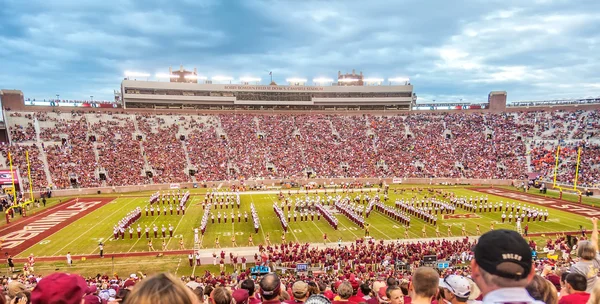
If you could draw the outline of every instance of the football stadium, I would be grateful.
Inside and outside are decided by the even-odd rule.
[[[226,304],[287,303],[394,303],[516,303],[583,303],[600,298],[597,218],[600,214],[600,97],[510,101],[510,91],[490,91],[483,102],[419,102],[420,87],[407,77],[372,78],[367,71],[338,71],[336,77],[288,78],[278,83],[269,70],[269,80],[241,75],[206,77],[200,69],[181,66],[155,73],[127,70],[108,100],[76,99],[30,97],[26,89],[0,89],[3,119],[0,125],[0,207],[5,217],[0,226],[0,249],[6,262],[0,269],[6,303],[194,303]],[[562,302],[582,295],[586,301]],[[512,298],[499,292],[512,289]]]

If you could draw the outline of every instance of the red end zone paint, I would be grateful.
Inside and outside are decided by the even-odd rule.
[[[595,216],[600,216],[600,209],[582,204],[576,203],[550,198],[542,197],[521,192],[495,188],[471,188],[473,190],[493,195],[500,196],[546,207],[560,210],[572,213],[586,217]]]
[[[471,213],[467,213],[469,214],[445,214],[443,215],[443,219],[472,219],[481,218],[479,215]]]
[[[54,207],[48,210],[14,223],[0,230],[0,237],[4,240],[2,252],[7,253],[14,256],[54,233],[78,219],[95,210],[113,200],[115,198],[81,198],[71,200]]]

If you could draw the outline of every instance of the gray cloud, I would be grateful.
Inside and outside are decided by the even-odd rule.
[[[507,90],[511,100],[598,96],[600,88],[599,64],[600,24],[600,5],[595,1],[485,1],[404,1],[394,0],[352,1],[327,1],[249,0],[233,3],[212,0],[208,1],[118,1],[114,0],[94,1],[29,1],[5,0],[5,11],[0,14],[0,26],[0,76],[0,83],[9,88],[21,88],[28,97],[49,98],[59,91],[65,98],[111,98],[112,88],[118,88],[124,70],[142,70],[150,73],[163,72],[170,66],[196,67],[205,75],[225,74],[236,77],[252,75],[267,78],[267,71],[273,71],[277,81],[282,82],[286,77],[299,76],[310,78],[322,76],[334,77],[339,69],[344,72],[356,69],[368,76],[386,78],[398,76],[411,77],[417,93],[423,100],[454,101],[460,99],[478,101],[485,100],[490,90]]]

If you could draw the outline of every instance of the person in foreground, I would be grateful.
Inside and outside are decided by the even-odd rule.
[[[185,286],[183,282],[172,275],[167,273],[162,273],[153,276],[142,281],[134,287],[124,304],[150,304],[161,303],[184,304],[198,304],[199,302],[197,298],[189,288]]]
[[[414,304],[429,304],[432,302],[433,298],[438,293],[439,276],[438,272],[432,268],[428,267],[420,267],[414,271],[411,284],[409,286],[409,294],[412,300],[411,303]]]
[[[493,230],[482,235],[474,249],[476,258],[471,261],[472,273],[472,278],[482,292],[483,297],[482,304],[505,303],[543,303],[532,298],[527,291],[526,287],[535,275],[532,256],[530,248],[527,242],[518,232],[510,230]]]
[[[559,304],[583,304],[587,303],[590,297],[590,294],[586,292],[587,286],[587,279],[584,275],[577,273],[571,273],[567,275],[565,287],[561,290]]]

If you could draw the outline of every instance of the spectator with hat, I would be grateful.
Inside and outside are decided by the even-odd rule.
[[[472,272],[471,276],[481,291],[483,298],[482,304],[495,303],[519,303],[523,302],[532,303],[542,303],[533,299],[529,294],[525,288],[531,281],[534,275],[532,256],[529,245],[525,239],[516,231],[500,229],[487,232],[480,237],[474,250],[475,259],[472,260],[471,265]]]
[[[465,303],[468,301],[471,291],[470,284],[469,280],[462,276],[456,275],[451,275],[439,280],[439,286],[442,288],[443,292],[442,296],[444,300],[449,302],[452,304]]]
[[[235,303],[232,304],[248,304],[249,296],[249,294],[248,290],[241,288],[237,289],[232,293],[232,298],[234,299]]]
[[[86,282],[81,276],[62,273],[55,273],[41,279],[31,294],[31,304],[49,304],[53,303],[74,304],[80,304],[88,289]]]
[[[297,280],[292,286],[292,297],[294,298],[283,302],[289,304],[293,304],[304,303],[309,296],[308,288],[308,284],[301,280]]]

